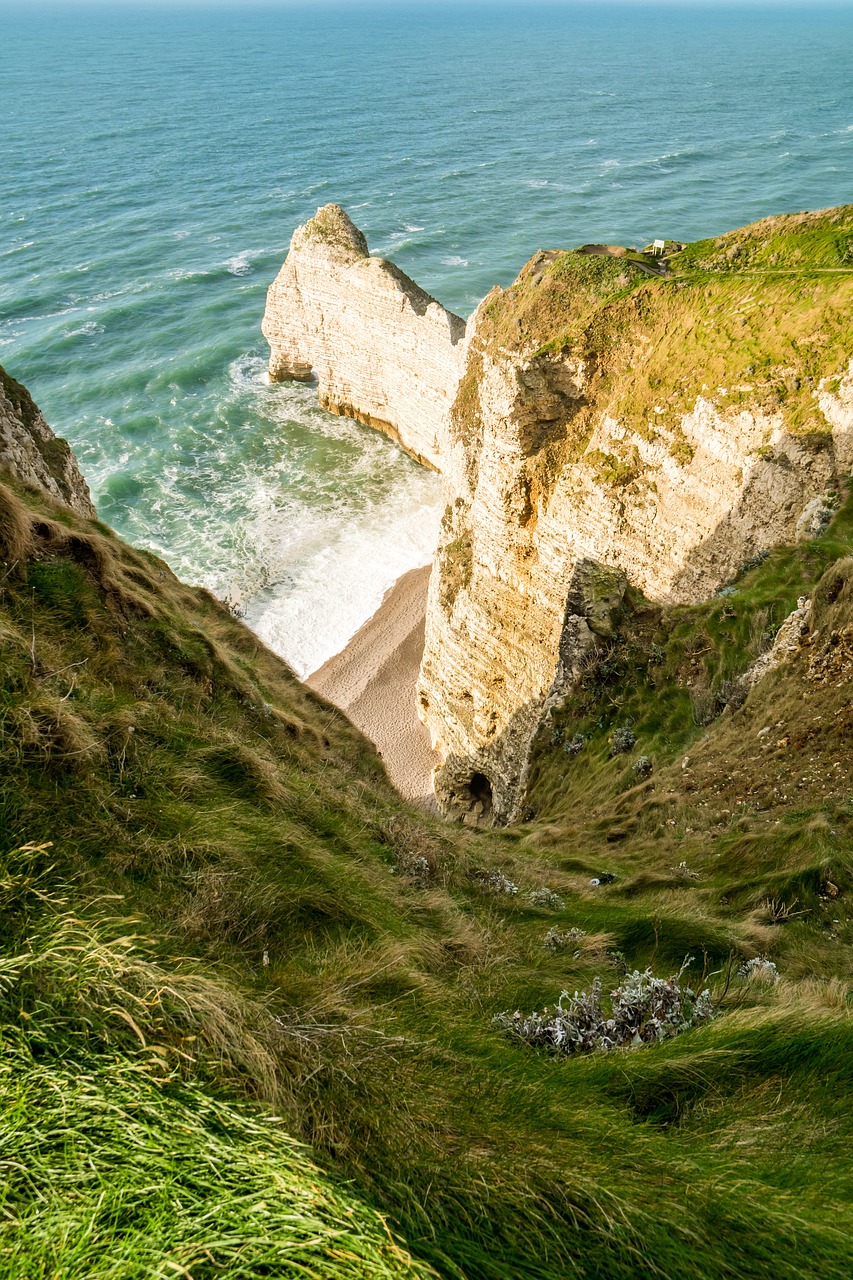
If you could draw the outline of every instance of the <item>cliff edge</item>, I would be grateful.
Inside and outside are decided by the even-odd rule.
[[[83,516],[94,517],[96,513],[88,488],[69,445],[52,431],[28,391],[0,366],[0,464],[22,483],[39,489]]]
[[[270,292],[264,323],[274,377],[318,376],[321,403],[383,428],[446,475],[447,502],[429,593],[418,711],[443,762],[435,776],[436,800],[447,815],[482,824],[514,821],[522,812],[532,741],[543,716],[565,699],[620,631],[631,592],[662,605],[706,601],[758,553],[821,532],[834,510],[841,481],[853,467],[853,206],[772,218],[714,239],[687,245],[667,240],[662,254],[604,245],[537,252],[508,289],[492,289],[465,326],[388,263],[368,257],[366,240],[338,206],[329,205],[295,233],[286,263]]]
[[[369,255],[366,239],[337,204],[329,204],[295,231],[285,263],[269,290],[262,328],[271,349],[269,372],[273,380],[317,378],[321,406],[387,433],[417,460],[441,470],[442,438],[461,372],[466,323],[443,307],[389,261]]]

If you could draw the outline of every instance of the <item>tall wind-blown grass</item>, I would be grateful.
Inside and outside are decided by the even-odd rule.
[[[5,941],[0,970],[0,1272],[8,1280],[103,1280],[163,1277],[316,1277],[320,1280],[412,1280],[432,1274],[396,1244],[382,1218],[321,1172],[276,1119],[212,1084],[210,1066],[220,1070],[224,1056],[245,1072],[268,1073],[268,1056],[250,1033],[234,992],[199,975],[168,973],[153,960],[144,939],[81,921],[70,911],[67,899],[49,891],[35,861],[44,849],[23,848],[4,858],[0,869]]]

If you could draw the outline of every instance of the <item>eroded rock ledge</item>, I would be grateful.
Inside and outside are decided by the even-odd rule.
[[[271,348],[269,369],[272,380],[317,378],[321,406],[386,432],[419,461],[441,470],[442,440],[462,369],[465,321],[445,309],[389,261],[369,255],[366,239],[337,204],[328,204],[294,233],[285,263],[269,291],[262,328]]]
[[[87,518],[96,514],[87,485],[78,467],[75,456],[66,441],[56,436],[45,420],[26,388],[13,378],[0,365],[0,463],[23,483],[42,490]]]

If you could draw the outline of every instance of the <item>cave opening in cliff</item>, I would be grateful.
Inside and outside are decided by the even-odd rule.
[[[485,818],[491,816],[493,805],[493,795],[491,782],[487,776],[479,771],[472,774],[467,788],[472,801],[472,808],[480,817]]]

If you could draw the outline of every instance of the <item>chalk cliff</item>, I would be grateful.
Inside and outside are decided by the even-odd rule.
[[[320,403],[324,407],[386,432],[418,460],[440,469],[442,437],[459,380],[463,355],[465,322],[445,309],[390,262],[369,255],[366,239],[340,207],[330,203],[294,233],[286,261],[269,291],[262,328],[271,348],[269,372],[273,380],[317,378]]]
[[[839,479],[853,467],[853,207],[767,220],[717,239],[686,246],[668,241],[665,259],[608,245],[537,253],[510,288],[489,293],[465,327],[389,264],[369,257],[364,238],[337,206],[328,206],[295,233],[288,259],[270,292],[264,324],[274,377],[304,377],[316,370],[322,403],[387,430],[446,476],[447,502],[429,593],[418,710],[443,761],[434,778],[438,803],[451,816],[479,822],[513,821],[521,811],[531,741],[544,714],[568,693],[618,630],[626,592],[669,603],[701,601],[722,587],[756,552],[818,532],[832,508]]]
[[[27,390],[0,366],[0,465],[6,468],[19,480],[26,484],[43,490],[51,497],[62,502],[84,516],[94,517],[96,513],[88,489],[70,446],[52,431]]]
[[[444,466],[451,486],[431,585],[419,692],[420,712],[444,761],[435,778],[437,800],[448,814],[477,821],[508,821],[520,814],[530,742],[544,712],[567,692],[618,625],[621,601],[628,586],[659,602],[700,601],[728,582],[755,553],[819,529],[839,480],[853,465],[853,273],[845,275],[838,246],[853,246],[853,208],[769,221],[676,254],[665,278],[652,281],[637,263],[566,253],[537,255],[507,291],[493,290],[469,323],[468,362],[451,415],[451,448]]]

